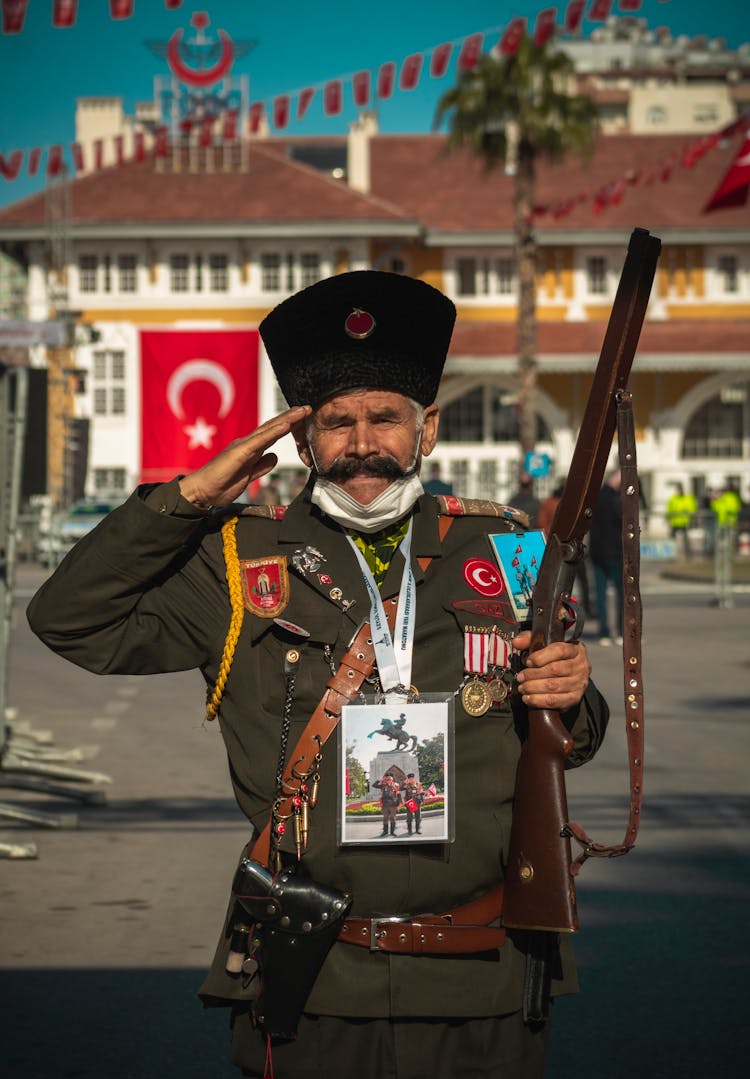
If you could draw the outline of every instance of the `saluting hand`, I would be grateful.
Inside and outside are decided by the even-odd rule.
[[[278,459],[277,454],[265,452],[281,438],[301,426],[312,410],[309,405],[294,407],[267,421],[248,436],[234,440],[214,458],[201,468],[180,479],[180,490],[184,498],[200,507],[230,505],[245,489],[249,483],[267,474],[276,466]]]
[[[581,643],[555,642],[528,655],[524,669],[517,677],[519,691],[525,706],[534,709],[548,709],[562,712],[579,704],[589,683],[591,668],[585,645]],[[525,651],[530,647],[531,633],[525,630],[512,640],[514,651]]]

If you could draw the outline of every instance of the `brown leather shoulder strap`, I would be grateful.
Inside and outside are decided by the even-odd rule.
[[[635,845],[640,823],[643,791],[644,727],[645,722],[642,671],[642,604],[639,586],[640,564],[640,538],[639,515],[640,494],[637,470],[635,434],[631,393],[624,390],[618,392],[617,422],[623,516],[623,592],[624,596],[623,627],[624,692],[626,734],[629,758],[630,808],[627,829],[621,845],[607,846],[593,842],[577,823],[566,824],[566,832],[581,844],[584,849],[572,865],[572,873],[576,876],[587,857],[615,857],[625,854]]]

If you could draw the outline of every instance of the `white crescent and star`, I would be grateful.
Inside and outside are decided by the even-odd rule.
[[[486,597],[499,596],[504,590],[504,582],[491,563],[483,559],[473,558],[464,563],[463,572],[465,580],[473,590]]]
[[[185,389],[190,383],[197,381],[209,382],[217,389],[220,399],[218,418],[224,418],[232,407],[235,397],[235,388],[233,380],[226,369],[214,361],[206,359],[192,359],[178,366],[170,377],[166,387],[166,396],[168,405],[173,414],[180,420],[185,420],[186,416],[182,403],[182,396]],[[183,430],[189,437],[188,449],[200,447],[211,449],[217,427],[206,422],[204,417],[198,416],[194,423],[184,425]]]

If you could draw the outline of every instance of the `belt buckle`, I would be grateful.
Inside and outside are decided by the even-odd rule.
[[[370,950],[374,952],[379,950],[377,946],[377,941],[381,938],[376,927],[385,924],[405,924],[411,922],[411,916],[387,916],[385,917],[374,917],[370,918]]]

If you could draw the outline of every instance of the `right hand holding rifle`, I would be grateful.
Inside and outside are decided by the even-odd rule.
[[[204,466],[182,478],[179,484],[182,497],[200,508],[227,506],[240,496],[249,483],[269,473],[278,463],[277,454],[265,452],[279,439],[301,426],[313,410],[310,406],[304,405],[291,408],[263,424],[250,435],[235,440]]]

